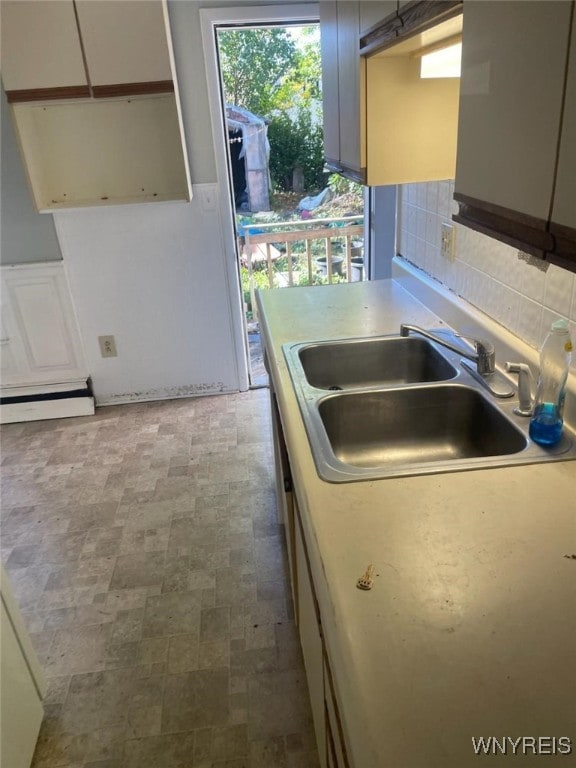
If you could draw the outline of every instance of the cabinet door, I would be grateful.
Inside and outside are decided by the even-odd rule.
[[[324,676],[325,684],[326,723],[328,748],[328,754],[332,756],[333,765],[337,768],[349,768],[349,764],[345,745],[343,739],[341,723],[333,686],[333,680],[331,670],[327,659],[325,658]]]
[[[360,4],[360,31],[362,35],[373,26],[380,22],[391,14],[396,12],[398,5],[397,0],[363,0]]]
[[[10,102],[32,97],[30,91],[36,92],[36,98],[62,98],[88,95],[88,88],[79,35],[72,0],[5,0],[0,5],[1,15],[2,80]],[[28,96],[24,96],[22,92],[28,92]]]
[[[339,69],[338,60],[338,17],[336,0],[326,0],[320,4],[321,46],[322,73],[324,146],[324,154],[329,167],[337,169],[339,165],[340,153],[340,118],[338,73]]]
[[[88,374],[84,361],[82,346],[63,266],[58,264],[40,266],[2,267],[2,310],[11,330],[8,344],[15,352],[14,368],[10,371],[4,370],[3,386],[61,383],[86,379]]]
[[[1,707],[2,711],[0,747],[0,764],[9,768],[28,768],[31,764],[37,739],[44,713],[40,697],[12,624],[2,601],[0,605],[0,624],[1,640],[0,672],[2,677],[1,696]]]
[[[147,83],[152,84],[172,80],[169,46],[164,3],[160,0],[76,0],[76,5],[89,74],[95,95],[114,95],[97,90],[107,86],[134,83]]]
[[[322,768],[326,768],[326,737],[323,664],[323,653],[319,614],[309,570],[305,546],[303,539],[298,512],[296,512],[295,545],[297,569],[298,607],[298,625],[306,673],[317,742],[320,764]]]
[[[364,82],[365,60],[359,57],[359,35],[360,29],[359,2],[337,2],[338,12],[338,78],[340,125],[340,162],[343,167],[362,176],[366,165],[365,158],[365,113]]]
[[[562,255],[572,254],[574,260],[574,243],[576,239],[576,87],[576,16],[573,23],[570,54],[566,85],[565,100],[557,176],[552,215],[551,230],[556,236],[560,246],[559,250]],[[564,237],[568,242],[562,243]]]
[[[544,229],[552,198],[570,20],[571,4],[560,0],[525,2],[506,1],[497,2],[464,2],[463,55],[459,117],[456,181],[456,198],[472,204],[479,201],[535,218],[531,225]]]

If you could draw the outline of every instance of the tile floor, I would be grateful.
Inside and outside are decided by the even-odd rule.
[[[9,425],[2,427],[2,556],[48,682],[46,713],[33,764],[34,768],[307,768],[317,767],[307,689],[289,592],[282,528],[276,520],[267,389],[242,394],[101,408],[94,417]]]

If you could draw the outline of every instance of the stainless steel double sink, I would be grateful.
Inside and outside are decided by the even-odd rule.
[[[329,482],[344,482],[571,459],[576,458],[576,434],[566,425],[561,443],[547,450],[531,441],[528,435],[528,419],[513,414],[516,398],[497,399],[461,366],[460,356],[427,339],[412,337],[386,336],[380,337],[286,344],[283,348],[319,476]]]

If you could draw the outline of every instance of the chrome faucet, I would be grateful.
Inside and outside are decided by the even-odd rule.
[[[529,366],[525,364],[519,363],[506,362],[505,366],[507,371],[518,374],[518,397],[519,403],[513,410],[517,415],[524,416],[531,416],[533,413],[533,403],[531,390],[532,380],[532,375]]]
[[[477,369],[477,373],[483,376],[495,373],[495,353],[493,344],[489,340],[473,339],[469,339],[475,348],[475,352],[470,351],[417,326],[406,324],[401,324],[400,329],[400,335],[406,337],[412,332],[425,337],[476,363]],[[453,335],[458,338],[468,338],[456,333]]]

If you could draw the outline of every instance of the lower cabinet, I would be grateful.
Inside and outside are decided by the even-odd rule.
[[[312,582],[310,576],[306,552],[299,519],[295,527],[295,541],[298,605],[298,626],[306,673],[321,767],[326,767],[326,727],[324,693],[324,669],[322,633],[320,616]]]
[[[1,421],[5,423],[19,421],[94,414],[94,402],[87,385],[88,372],[71,296],[62,261],[32,264],[4,266],[0,269],[1,299],[1,350],[0,367],[1,379],[0,394],[2,398]]]
[[[2,568],[0,583],[0,675],[2,682],[0,689],[0,705],[2,713],[0,720],[0,765],[4,768],[28,768],[31,763],[44,713],[42,702],[46,691],[46,684],[40,667],[9,584],[6,574]]]
[[[293,481],[280,415],[272,378],[270,388],[278,505],[278,518],[285,526],[286,541],[289,559],[291,582],[295,614],[303,655],[320,764],[321,768],[351,768],[343,735],[342,723],[336,698],[334,680],[329,658],[326,639],[323,630],[321,613],[311,568],[303,525]]]
[[[295,502],[295,546],[298,602],[297,620],[306,673],[320,763],[323,768],[349,768],[350,764],[348,760],[334,686],[334,682],[324,635],[320,610],[313,581],[298,508]]]

